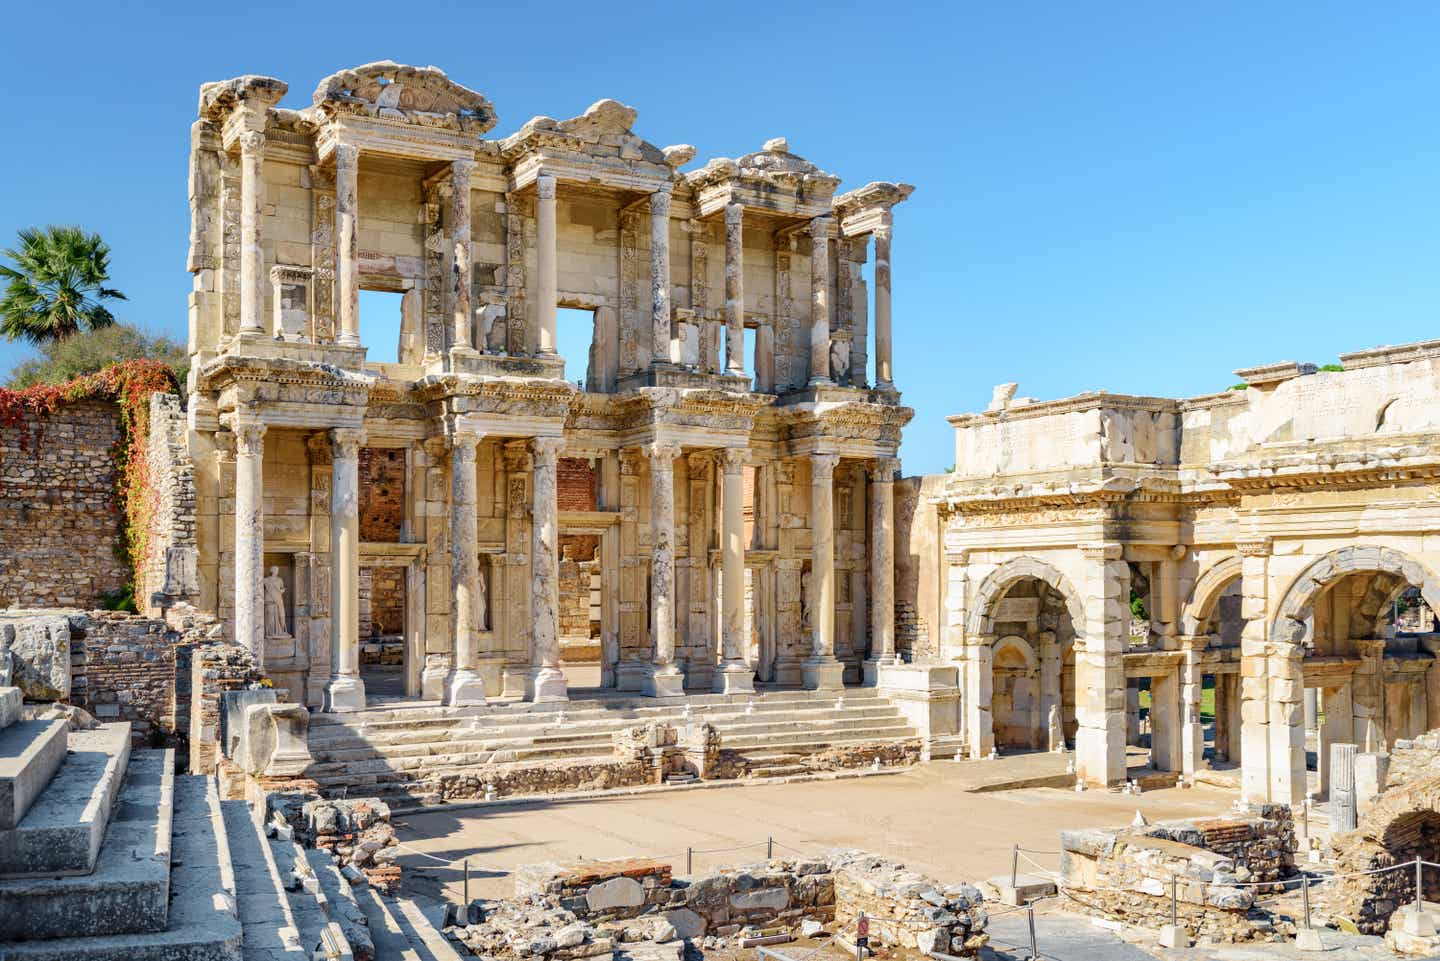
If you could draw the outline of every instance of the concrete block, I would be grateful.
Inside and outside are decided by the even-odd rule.
[[[19,721],[21,715],[22,697],[19,687],[0,687],[0,731]]]
[[[50,782],[55,772],[66,758],[69,722],[60,718],[44,721],[20,721],[0,731],[0,830],[12,829],[18,825],[34,801]]]
[[[997,890],[999,899],[1002,903],[1013,906],[1021,906],[1032,900],[1050,896],[1056,894],[1056,886],[1053,880],[1043,876],[1027,874],[1017,874],[1012,886],[1010,874],[989,878],[987,882]]]

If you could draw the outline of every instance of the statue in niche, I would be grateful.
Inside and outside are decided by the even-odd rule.
[[[809,638],[813,633],[813,595],[812,572],[808,569],[802,574],[801,583],[802,630],[804,637]]]
[[[847,382],[849,374],[851,349],[848,339],[833,339],[830,345],[830,360],[832,371],[832,378],[838,383]]]
[[[422,314],[422,303],[420,289],[412,287],[402,294],[400,307],[401,311],[401,323],[397,353],[397,360],[403,364],[418,364],[422,362],[424,351],[424,320]]]
[[[1048,726],[1049,748],[1052,752],[1063,753],[1066,747],[1059,705],[1052,704],[1049,711]]]
[[[285,590],[284,583],[278,572],[278,567],[272,566],[269,570],[269,575],[262,580],[264,633],[267,638],[290,638],[285,607]]]
[[[476,604],[478,609],[477,620],[477,629],[481,631],[489,630],[488,621],[488,592],[486,567],[482,565],[479,570],[476,581]]]

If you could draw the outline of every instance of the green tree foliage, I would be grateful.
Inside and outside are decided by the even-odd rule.
[[[63,384],[82,376],[96,372],[113,363],[141,359],[156,359],[174,369],[178,380],[183,384],[189,357],[184,346],[163,336],[151,336],[129,324],[120,323],[61,340],[50,341],[40,346],[40,356],[20,363],[13,369],[7,386],[12,389],[21,389],[38,384]]]
[[[82,331],[92,331],[110,326],[116,321],[105,303],[126,298],[120,291],[105,286],[109,279],[109,246],[96,234],[87,234],[80,227],[51,225],[45,228],[25,228],[18,233],[18,246],[2,253],[12,264],[0,264],[0,278],[8,282],[0,299],[0,331],[11,340],[24,339],[38,345],[67,339]]]

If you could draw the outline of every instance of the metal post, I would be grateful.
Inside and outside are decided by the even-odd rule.
[[[1177,895],[1178,881],[1176,876],[1172,874],[1170,879],[1171,895],[1171,926],[1178,926],[1178,899]]]
[[[1029,961],[1041,961],[1041,957],[1038,951],[1036,934],[1034,910],[1033,902],[1027,902],[1027,909],[1030,945],[1030,956]]]
[[[1017,843],[1012,846],[1012,867],[1010,879],[1012,891],[1018,887],[1018,869],[1019,847]]]
[[[689,876],[693,873],[693,847],[687,847],[686,860],[686,875]]]
[[[469,892],[469,881],[470,875],[467,858],[463,860],[463,896],[467,920],[468,918],[468,907],[470,903]]]
[[[857,935],[855,941],[855,952],[856,961],[864,961],[865,947],[863,943],[866,939],[866,935],[859,932],[868,932],[868,926],[865,913],[862,909],[859,913],[857,921]]]
[[[1414,910],[1417,917],[1419,916],[1422,904],[1422,886],[1423,880],[1422,876],[1423,864],[1421,857],[1417,854],[1415,861],[1415,901]]]
[[[1302,874],[1302,892],[1304,912],[1304,923],[1307,930],[1311,928],[1311,913],[1309,889],[1309,876]]]
[[[773,849],[774,845],[773,836],[767,837],[767,859],[773,859]]]

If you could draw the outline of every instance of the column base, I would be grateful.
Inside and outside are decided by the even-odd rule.
[[[363,681],[356,675],[338,675],[333,678],[326,692],[326,711],[332,713],[347,713],[363,710],[366,706],[366,697]]]
[[[649,665],[633,660],[627,660],[616,664],[614,668],[615,686],[618,691],[637,693],[644,691],[650,674]]]
[[[736,662],[723,665],[715,673],[713,688],[715,692],[725,694],[746,694],[755,692],[754,679],[755,673],[751,667],[743,662]]]
[[[642,693],[652,697],[680,697],[684,695],[684,674],[674,664],[669,665],[654,665],[646,678]]]
[[[454,672],[449,679],[444,698],[444,705],[458,707],[484,704],[486,700],[485,683],[480,674],[473,670],[461,669]]]
[[[444,662],[431,664],[427,656],[427,663],[421,674],[420,686],[422,699],[427,700],[444,701],[446,694],[446,687],[450,674],[448,663]]]
[[[563,672],[559,669],[542,667],[533,671],[531,685],[533,693],[532,700],[536,703],[559,702],[568,701],[568,682]]]
[[[803,687],[809,690],[844,690],[844,680],[845,664],[831,656],[807,658],[801,665]]]
[[[530,668],[514,665],[506,665],[502,668],[500,697],[505,700],[523,700],[530,696],[532,679]]]
[[[881,656],[865,660],[862,666],[862,684],[872,687],[878,686],[879,676],[879,667],[900,663],[897,655],[881,655]]]

